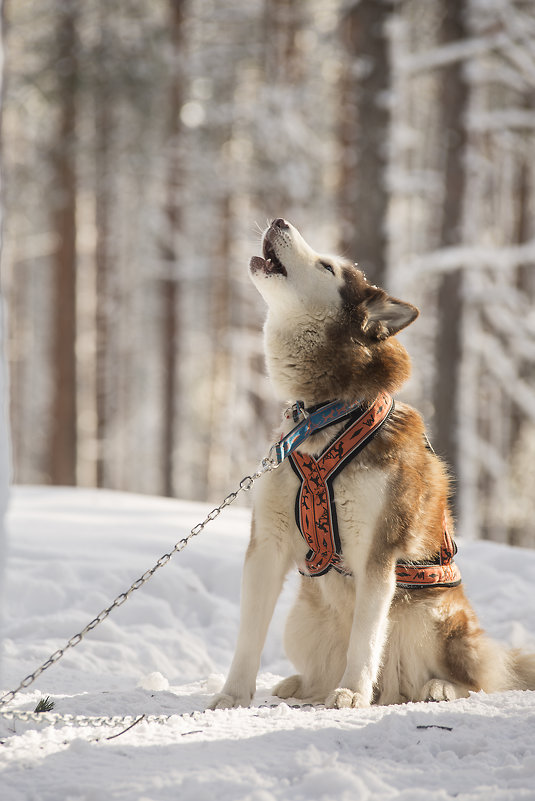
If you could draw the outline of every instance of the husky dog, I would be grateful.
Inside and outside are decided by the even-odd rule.
[[[263,257],[251,258],[250,276],[269,307],[264,331],[266,359],[270,379],[280,400],[300,401],[283,422],[282,441],[299,420],[333,404],[350,412],[312,432],[275,471],[267,473],[257,485],[250,540],[243,572],[240,631],[233,661],[223,691],[212,699],[211,709],[249,705],[254,694],[261,653],[270,620],[285,577],[293,564],[303,573],[299,594],[286,624],[285,648],[298,673],[282,681],[273,691],[277,696],[323,703],[332,708],[457,699],[477,690],[535,689],[535,656],[507,650],[485,636],[465,595],[452,556],[452,523],[448,506],[448,476],[442,463],[429,446],[420,415],[407,404],[390,400],[409,376],[410,359],[395,335],[418,317],[418,310],[370,284],[356,266],[345,259],[317,254],[290,223],[277,218],[263,234]],[[347,447],[347,439],[378,420],[380,424],[364,445],[357,446],[332,480],[319,487],[325,460]]]

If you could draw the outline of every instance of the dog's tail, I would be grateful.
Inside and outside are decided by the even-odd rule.
[[[519,649],[510,649],[490,638],[483,635],[479,640],[478,657],[479,669],[478,673],[479,685],[485,692],[501,692],[509,690],[535,690],[535,653],[527,653]]]
[[[509,668],[512,681],[512,685],[511,689],[528,690],[535,690],[535,653],[526,653],[518,649],[515,649],[508,652],[509,662]]]

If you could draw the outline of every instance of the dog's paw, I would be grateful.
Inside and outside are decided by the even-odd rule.
[[[419,700],[424,701],[431,701],[435,702],[456,700],[455,699],[468,696],[468,690],[445,680],[437,679],[430,679],[424,686],[420,692],[419,696]]]
[[[252,697],[247,697],[234,696],[223,692],[214,696],[207,707],[208,710],[227,709],[238,707],[247,707],[251,704]]]
[[[275,686],[272,691],[273,695],[283,699],[291,698],[302,699],[302,677],[297,674],[284,679]]]
[[[346,688],[337,688],[327,696],[325,703],[327,708],[359,708],[368,707],[370,704],[361,693],[355,692]]]

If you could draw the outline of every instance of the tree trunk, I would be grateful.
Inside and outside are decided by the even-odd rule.
[[[5,561],[5,542],[4,515],[7,508],[10,477],[10,450],[9,433],[7,361],[5,355],[5,342],[6,328],[2,295],[0,291],[0,591],[3,591],[3,584]],[[5,27],[5,7],[3,2],[0,13],[0,120],[1,120],[3,100],[3,34]],[[3,174],[0,169],[0,190],[3,186]],[[0,228],[0,252],[2,247],[1,226]],[[0,143],[0,153],[3,153],[3,143]],[[0,208],[0,218],[3,218],[3,208]],[[0,192],[1,197],[4,193]],[[0,290],[2,285],[0,281]]]
[[[296,203],[294,199],[295,189],[287,178],[288,167],[296,156],[288,129],[288,107],[299,108],[304,115],[300,91],[303,75],[302,55],[297,46],[297,36],[304,26],[305,5],[287,0],[264,0],[262,27],[262,71],[260,92],[267,116],[278,120],[280,138],[274,147],[270,142],[266,147],[265,119],[256,120],[256,129],[255,167],[258,178],[258,207],[271,218],[282,216],[295,220],[301,211],[302,201]]]
[[[518,159],[515,181],[516,219],[515,241],[519,244],[523,244],[531,240],[534,234],[531,206],[534,177],[531,161],[528,155],[523,153]],[[521,504],[524,514],[518,514],[518,504],[514,503],[515,513],[509,512],[508,542],[513,545],[528,547],[533,544],[533,519],[532,512],[535,507],[533,501],[529,506],[525,499]],[[523,454],[528,447],[525,440],[533,425],[517,404],[512,404],[511,417],[511,440],[509,446],[509,461],[511,472],[515,471],[515,464],[521,460]],[[533,307],[535,299],[535,265],[530,262],[518,266],[516,270],[515,283],[520,295],[526,297],[526,308]],[[535,386],[535,363],[533,359],[516,356],[516,370],[518,377],[528,385]],[[520,486],[511,486],[511,494],[525,493],[527,498],[532,497],[528,471],[521,471],[523,480],[516,479]],[[524,107],[531,110],[535,109],[535,93],[529,93],[524,102]]]
[[[179,257],[176,246],[176,237],[181,224],[180,213],[181,169],[179,150],[180,124],[180,112],[183,102],[183,29],[185,0],[170,0],[170,36],[172,47],[172,72],[169,89],[168,149],[166,198],[164,211],[165,215],[165,240],[161,248],[163,261],[168,272],[160,284],[162,319],[161,327],[163,372],[162,401],[163,410],[161,457],[162,493],[167,496],[174,495],[173,458],[177,435],[176,397],[179,392],[178,371],[180,336],[178,309],[180,298],[178,276],[174,274]]]
[[[116,413],[120,368],[118,362],[119,314],[117,306],[117,270],[114,256],[112,232],[114,209],[114,203],[112,183],[114,174],[112,144],[115,116],[113,86],[113,66],[114,48],[109,28],[108,10],[101,0],[99,7],[100,42],[97,51],[99,59],[96,71],[94,93],[95,151],[95,223],[96,235],[95,258],[96,284],[96,360],[95,373],[97,453],[96,458],[96,484],[98,488],[116,486],[111,469],[111,426]]]
[[[341,80],[341,116],[340,129],[341,153],[338,199],[341,228],[340,251],[355,259],[370,281],[382,285],[386,283],[387,257],[387,243],[386,226],[388,206],[388,192],[386,182],[390,128],[390,113],[387,101],[387,94],[391,88],[389,51],[386,24],[395,4],[389,1],[361,0],[351,6],[341,22],[341,36],[347,55],[347,64]]]
[[[302,58],[296,46],[296,36],[302,28],[302,10],[294,0],[264,0],[264,45],[263,52],[265,80],[271,84],[278,83],[285,86],[297,84],[302,76]]]
[[[57,247],[53,257],[53,291],[52,378],[53,389],[48,460],[50,483],[72,485],[76,483],[76,363],[75,354],[76,332],[76,172],[75,159],[77,68],[76,45],[76,12],[74,4],[63,3],[58,10],[56,75],[58,90],[59,114],[57,140],[53,157],[55,196],[53,212],[53,229],[56,235]]]
[[[434,391],[434,436],[433,443],[436,451],[447,463],[454,477],[459,474],[457,432],[459,416],[459,380],[462,355],[462,273],[460,268],[442,277],[438,293],[438,323],[436,335],[436,362],[437,369]],[[441,246],[446,247],[460,244],[462,240],[463,207],[466,181],[464,160],[467,142],[465,122],[468,100],[468,86],[463,74],[463,62],[456,62],[443,69],[441,96],[442,127],[444,139],[444,178],[445,186],[441,232]],[[442,44],[462,41],[467,35],[465,20],[466,0],[443,0]],[[455,511],[457,506],[455,493],[452,502]]]

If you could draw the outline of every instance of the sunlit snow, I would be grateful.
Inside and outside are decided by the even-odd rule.
[[[327,710],[322,707],[293,708],[269,695],[275,679],[291,670],[282,653],[283,620],[295,590],[296,576],[288,579],[269,633],[253,708],[202,713],[212,693],[219,690],[231,659],[238,624],[241,565],[248,538],[249,511],[229,508],[122,606],[23,692],[9,708],[32,710],[41,697],[52,696],[56,713],[90,716],[149,715],[168,716],[166,723],[143,720],[127,731],[126,722],[110,728],[0,720],[0,793],[3,801],[83,801],[230,800],[405,799],[412,801],[453,798],[505,800],[534,798],[535,750],[535,693],[478,694],[452,703],[410,705],[359,710]],[[110,603],[205,516],[207,508],[197,504],[104,491],[73,489],[15,488],[8,517],[9,541],[4,603],[2,690],[11,689]],[[512,646],[535,650],[535,552],[482,542],[461,543],[459,557],[467,591],[489,633]]]

